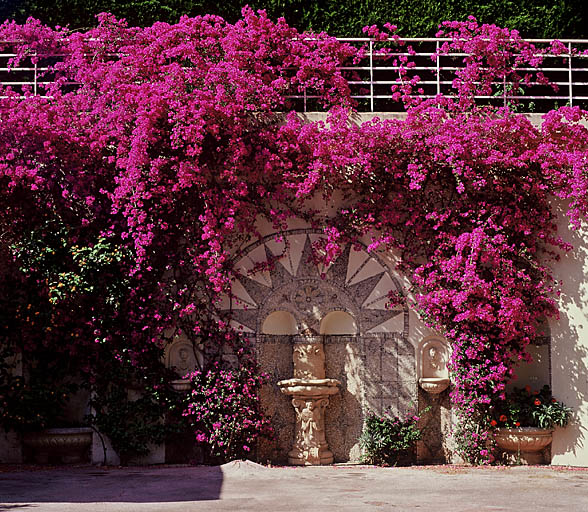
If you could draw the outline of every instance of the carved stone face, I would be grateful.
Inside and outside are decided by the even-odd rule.
[[[439,370],[442,362],[442,357],[439,353],[437,349],[435,347],[431,347],[429,350],[429,365],[433,368]]]
[[[181,378],[188,373],[194,371],[197,367],[197,361],[192,347],[190,343],[186,341],[182,341],[178,342],[174,342],[169,351],[168,362],[167,360],[168,367],[174,369]]]

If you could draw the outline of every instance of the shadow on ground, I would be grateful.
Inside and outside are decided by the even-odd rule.
[[[219,499],[223,480],[222,467],[201,467],[135,468],[100,468],[92,467],[56,468],[41,470],[26,470],[0,473],[0,512],[24,509],[35,509],[34,503],[115,503],[158,503],[215,500]]]

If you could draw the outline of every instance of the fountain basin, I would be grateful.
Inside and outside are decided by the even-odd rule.
[[[298,397],[311,397],[328,396],[333,395],[339,392],[340,381],[333,379],[307,379],[291,378],[293,379],[282,380],[277,383],[282,393]]]
[[[424,377],[419,379],[419,383],[422,389],[427,392],[431,394],[438,394],[444,391],[448,387],[450,382],[449,378],[440,378],[432,377],[426,378]]]

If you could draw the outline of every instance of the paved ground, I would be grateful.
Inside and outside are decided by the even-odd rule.
[[[93,467],[57,468],[0,468],[0,512],[15,511],[31,512],[60,511],[104,512],[125,511],[157,512],[222,511],[248,510],[257,512],[274,511],[332,511],[413,510],[442,512],[467,511],[575,511],[588,512],[588,470],[575,468],[529,467],[468,468],[452,466],[438,466],[403,468],[377,468],[365,466],[341,466],[298,468],[270,468],[247,462],[237,462],[218,467],[101,468]]]

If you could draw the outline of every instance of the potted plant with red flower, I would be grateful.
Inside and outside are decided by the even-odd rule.
[[[549,386],[545,385],[539,390],[534,390],[527,386],[523,388],[516,388],[505,396],[505,400],[495,403],[493,409],[493,417],[489,424],[497,430],[495,436],[497,447],[502,451],[503,459],[507,462],[513,462],[525,464],[538,464],[545,463],[547,449],[551,443],[553,428],[558,427],[566,427],[571,415],[571,409],[555,399]]]

